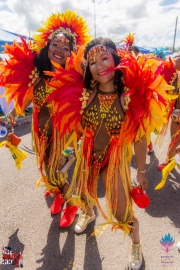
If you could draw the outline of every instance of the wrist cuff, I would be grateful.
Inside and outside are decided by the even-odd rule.
[[[145,170],[141,170],[137,169],[137,172],[144,174],[146,173],[146,168]]]

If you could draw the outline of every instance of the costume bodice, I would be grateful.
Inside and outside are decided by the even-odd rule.
[[[119,92],[111,92],[109,93],[103,92],[98,89],[93,99],[90,104],[86,108],[82,118],[82,125],[89,129],[94,135],[94,156],[104,158],[107,153],[111,138],[120,136],[119,135],[122,123],[124,116],[124,114],[120,100]]]
[[[34,107],[38,110],[38,117],[39,129],[40,135],[43,135],[48,137],[49,140],[52,134],[52,123],[51,119],[52,111],[52,102],[48,103],[45,103],[46,98],[48,97],[50,93],[52,93],[54,89],[50,87],[45,83],[43,79],[41,79],[34,89],[33,102]]]
[[[44,81],[45,80],[41,79],[34,89],[33,98],[33,102],[35,107],[38,108],[39,111],[44,104],[46,99],[49,95],[49,94],[53,92],[53,88],[49,87]]]

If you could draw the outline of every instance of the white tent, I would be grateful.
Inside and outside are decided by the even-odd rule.
[[[4,59],[8,59],[10,57],[6,54],[0,53],[0,59],[1,57],[4,61]]]
[[[13,34],[9,32],[2,29],[0,29],[0,41],[7,42],[13,42],[14,40],[18,40],[16,41],[21,42],[20,37],[19,39],[18,34]]]
[[[18,34],[14,33],[1,29],[0,30],[0,54],[3,50],[3,47],[2,46],[6,43],[11,44],[16,40],[17,42],[21,43],[21,40],[19,36],[21,36]],[[22,36],[22,37],[26,39],[27,38],[31,40],[32,40],[32,38],[21,35]]]

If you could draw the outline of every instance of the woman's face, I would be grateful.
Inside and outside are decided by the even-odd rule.
[[[114,71],[107,74],[105,74],[105,71],[115,66],[114,60],[111,53],[107,51],[100,51],[102,52],[97,52],[89,57],[89,65],[90,71],[94,80],[98,81],[99,83],[104,84],[108,83],[113,80],[114,76]]]
[[[60,64],[63,68],[65,65],[66,60],[70,55],[71,51],[67,43],[63,42],[59,40],[56,37],[52,40],[51,40],[48,52],[48,57],[50,61],[54,61],[55,63]],[[52,69],[54,69],[54,67],[52,64]]]

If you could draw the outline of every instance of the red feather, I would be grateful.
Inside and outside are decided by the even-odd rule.
[[[161,104],[166,104],[164,97],[160,95],[157,91],[158,87],[161,85],[163,78],[159,76],[163,68],[161,62],[155,70],[151,69],[151,65],[147,65],[146,58],[144,62],[140,67],[138,64],[137,60],[130,54],[124,51],[120,51],[120,55],[122,59],[120,63],[115,69],[121,70],[124,76],[124,84],[126,88],[126,92],[124,94],[124,98],[129,97],[130,101],[128,105],[128,109],[126,111],[126,123],[124,129],[123,137],[127,139],[127,142],[133,142],[135,139],[138,130],[141,125],[145,132],[146,127],[144,126],[145,120],[148,116],[151,118],[150,103],[151,100],[154,99]]]
[[[82,114],[80,113],[82,110],[82,100],[80,100],[84,91],[83,76],[73,68],[66,70],[59,66],[54,74],[53,79],[46,84],[56,89],[47,97],[46,102],[53,101],[54,113],[54,123],[55,127],[59,130],[61,136],[65,135],[65,133],[70,133],[74,129],[78,129],[78,125],[81,119]]]
[[[14,99],[16,108],[18,113],[20,113],[22,108],[24,104],[27,99],[32,99],[33,84],[36,80],[37,74],[33,73],[35,68],[34,64],[34,60],[36,53],[29,48],[32,42],[28,43],[21,37],[22,44],[15,42],[11,45],[5,45],[4,52],[9,55],[10,59],[5,61],[4,68],[4,72],[1,76],[1,84],[7,89],[5,94],[9,103]]]

